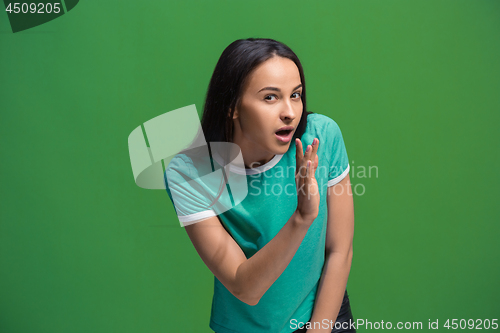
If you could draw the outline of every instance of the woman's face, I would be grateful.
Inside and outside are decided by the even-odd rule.
[[[301,96],[302,90],[302,84],[298,68],[291,59],[275,56],[256,67],[247,78],[239,104],[235,109],[233,118],[234,126],[234,135],[233,140],[241,149],[246,166],[254,167],[266,163],[276,154],[284,154],[288,149],[295,131],[301,118],[303,107]]]

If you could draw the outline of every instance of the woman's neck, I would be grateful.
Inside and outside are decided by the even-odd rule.
[[[263,165],[269,162],[275,155],[273,155],[267,158],[257,159],[245,159],[245,157],[243,154],[243,158],[245,166],[246,169],[250,169],[258,167]]]
[[[250,169],[258,167],[263,165],[269,162],[273,157],[274,159],[275,154],[268,151],[263,150],[259,149],[254,145],[250,145],[243,143],[233,142],[240,147],[244,163],[246,169]]]

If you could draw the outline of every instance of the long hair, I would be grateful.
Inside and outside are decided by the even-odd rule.
[[[201,123],[201,126],[207,142],[231,142],[233,138],[233,113],[240,100],[247,77],[258,65],[275,56],[287,58],[293,61],[298,68],[302,85],[302,92],[301,96],[303,107],[302,115],[293,138],[300,138],[306,129],[308,113],[306,107],[306,88],[303,68],[296,54],[286,45],[273,39],[257,38],[235,40],[223,51],[216,65],[208,87]]]

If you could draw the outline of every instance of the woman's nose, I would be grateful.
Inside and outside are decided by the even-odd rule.
[[[284,103],[283,108],[281,111],[281,112],[280,116],[282,120],[294,120],[296,117],[297,116],[295,111],[290,101]]]

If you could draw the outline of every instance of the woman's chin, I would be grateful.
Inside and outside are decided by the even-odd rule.
[[[288,150],[290,146],[290,142],[289,142],[285,144],[283,144],[278,146],[274,152],[276,154],[285,154]]]

